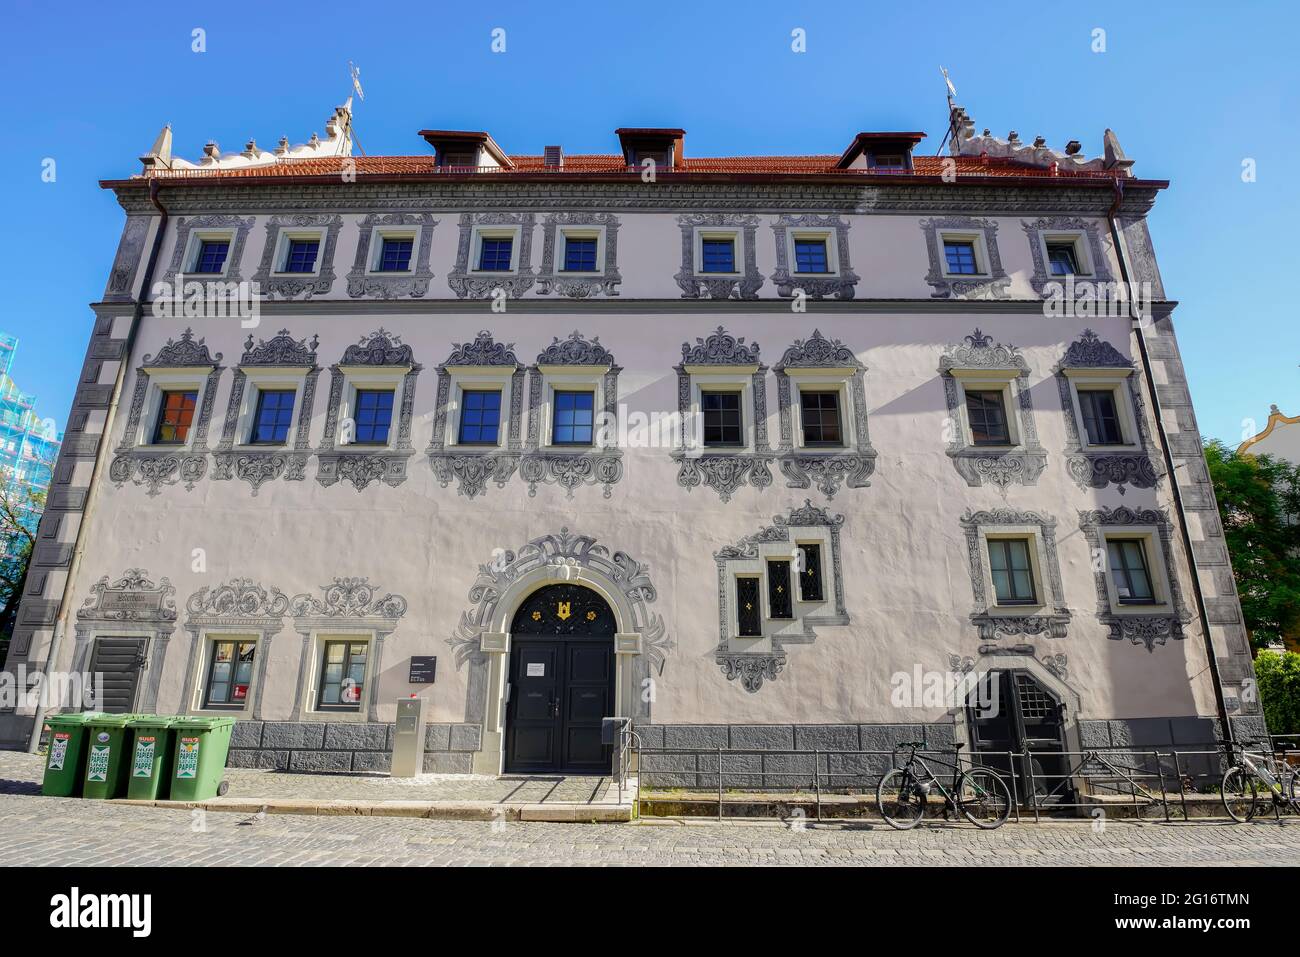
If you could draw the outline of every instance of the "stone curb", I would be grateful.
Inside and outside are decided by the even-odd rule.
[[[168,809],[203,809],[209,811],[254,814],[264,809],[269,814],[288,814],[312,816],[348,816],[407,817],[443,820],[486,821],[494,820],[575,823],[599,822],[606,823],[632,821],[633,811],[632,804],[502,803],[479,801],[354,801],[342,799],[279,799],[233,798],[228,797],[194,801],[115,799],[107,803]]]

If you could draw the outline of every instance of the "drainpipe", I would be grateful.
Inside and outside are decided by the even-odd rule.
[[[84,547],[84,536],[89,524],[97,485],[108,450],[114,420],[126,374],[144,312],[146,297],[151,289],[153,276],[169,217],[168,212],[159,199],[160,180],[151,177],[149,187],[149,199],[159,214],[158,224],[143,277],[140,292],[135,301],[131,323],[127,334],[111,400],[107,411],[99,449],[93,466],[87,499],[78,530],[60,603],[60,611],[44,668],[47,682],[49,671],[57,662],[71,607],[72,592]],[[37,750],[47,708],[42,701],[38,700],[27,750],[32,753]]]
[[[1236,740],[1227,712],[1216,654],[1214,650],[1207,610],[1197,571],[1181,493],[1176,479],[1174,463],[1170,449],[1140,315],[1135,306],[1135,288],[1132,283],[1117,221],[1118,210],[1123,198],[1123,181],[1116,177],[1114,184],[1114,198],[1106,215],[1122,279],[1129,294],[1126,297],[1130,319],[1137,324],[1137,341],[1167,474],[1179,520],[1178,524],[1191,571],[1191,582],[1198,613],[1201,620],[1209,668],[1213,681],[1213,689],[1225,739],[1230,743]]]

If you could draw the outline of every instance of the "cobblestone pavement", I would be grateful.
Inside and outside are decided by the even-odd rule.
[[[967,825],[929,826],[905,834],[868,822],[794,827],[776,822],[650,821],[628,824],[489,823],[345,816],[251,815],[137,807],[40,796],[34,780],[16,780],[12,759],[0,771],[0,862],[10,865],[298,865],[321,866],[411,865],[683,865],[1000,865],[1035,866],[1300,865],[1300,823],[1231,825],[1214,822],[1183,824],[1112,822],[1099,831],[1091,821],[1009,825],[989,833]]]

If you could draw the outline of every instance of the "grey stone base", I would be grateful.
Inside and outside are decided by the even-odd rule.
[[[235,767],[318,773],[388,772],[390,768],[394,725],[390,723],[239,721],[234,728],[227,766]],[[477,725],[455,724],[430,724],[426,725],[424,771],[431,773],[470,773],[473,753],[480,747],[481,728]]]
[[[895,765],[889,755],[815,754],[819,751],[890,751],[902,742],[923,741],[928,749],[950,749],[954,741],[953,724],[926,724],[760,725],[641,725],[637,727],[643,748],[661,753],[644,753],[638,773],[640,786],[648,789],[671,788],[719,788],[719,755],[691,751],[722,749],[726,751],[789,751],[810,753],[722,754],[722,789],[813,788],[853,790],[874,789],[881,775]]]

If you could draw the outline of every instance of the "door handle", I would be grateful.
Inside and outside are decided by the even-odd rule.
[[[553,697],[550,700],[551,717],[554,718],[558,717],[558,707],[559,703],[557,698]]]

